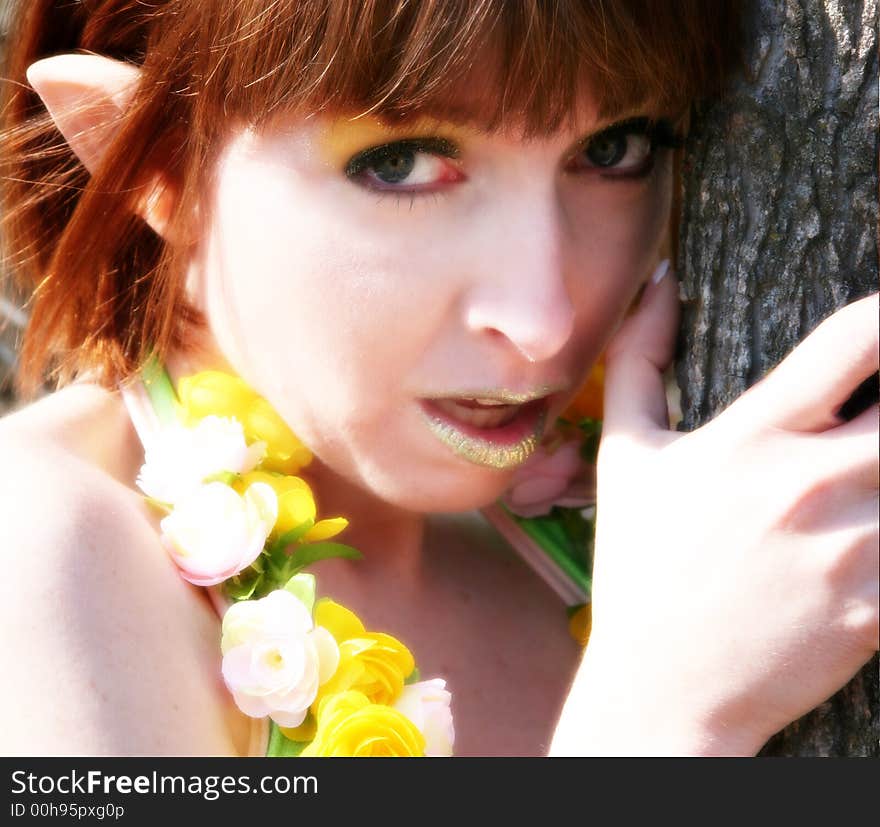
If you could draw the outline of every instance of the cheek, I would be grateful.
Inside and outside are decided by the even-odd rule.
[[[596,356],[619,325],[657,261],[661,246],[668,233],[671,187],[671,176],[667,168],[659,168],[644,182],[598,185],[591,194],[579,194],[581,200],[573,199],[574,209],[569,214],[569,220],[576,216],[572,224],[573,276],[570,280],[570,295],[576,308],[582,347],[590,361]]]
[[[441,265],[431,241],[403,231],[389,210],[340,209],[341,194],[330,187],[272,169],[245,165],[225,171],[219,182],[211,261],[205,269],[206,304],[219,346],[236,369],[277,403],[293,424],[306,419],[374,421],[401,390],[430,340],[436,303],[425,305],[424,292]]]

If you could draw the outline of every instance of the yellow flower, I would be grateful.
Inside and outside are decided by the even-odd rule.
[[[569,619],[569,630],[572,637],[582,646],[587,646],[591,631],[591,604],[588,603],[581,606],[573,613]]]
[[[376,632],[367,632],[362,636],[344,641],[340,646],[340,667],[328,683],[326,691],[319,694],[319,698],[332,692],[350,688],[361,690],[373,703],[390,704],[402,693],[405,680],[414,669],[414,660],[408,649],[399,641],[390,635]]]
[[[308,484],[299,477],[278,475],[263,471],[252,471],[242,476],[236,484],[236,488],[245,488],[256,481],[268,484],[275,492],[278,502],[278,516],[272,534],[273,538],[279,536],[309,520],[314,520],[316,515],[316,506],[312,492]]]
[[[264,471],[252,471],[245,474],[233,486],[241,493],[253,482],[264,482],[274,490],[278,501],[278,517],[270,538],[274,539],[297,527],[307,520],[314,520],[316,515],[316,504],[310,487],[301,477],[277,474]],[[347,527],[348,522],[343,516],[317,521],[302,538],[302,542],[308,543],[321,541],[334,536]]]
[[[240,378],[218,371],[205,371],[180,380],[178,387],[178,395],[185,423],[193,424],[209,414],[234,417],[242,424],[248,443],[261,441],[266,443],[266,456],[262,464],[263,468],[286,474],[293,474],[311,462],[312,455],[265,399],[261,397]]]
[[[306,466],[311,462],[312,454],[299,440],[284,421],[264,398],[257,396],[248,409],[244,425],[246,434],[257,441],[264,441],[267,446],[267,455],[262,464],[264,468],[286,474],[294,474],[301,468]]]
[[[300,742],[311,741],[315,736],[317,727],[314,716],[309,715],[301,725],[297,727],[279,727],[280,731],[290,740]]]
[[[300,753],[304,757],[420,757],[424,755],[425,739],[412,722],[401,713],[390,707],[373,703],[361,692],[352,690],[327,697],[320,705],[318,712],[318,729],[314,740]]]
[[[245,414],[257,395],[242,379],[219,371],[204,371],[192,376],[182,378],[178,385],[178,396],[184,415],[185,423],[191,425],[209,415],[234,417],[244,424]]]
[[[339,666],[331,679],[321,687],[312,707],[312,711],[316,712],[322,700],[330,696],[353,689],[361,692],[374,704],[391,704],[398,698],[403,690],[405,680],[413,672],[415,665],[412,654],[400,641],[388,634],[365,631],[363,624],[353,612],[328,599],[322,599],[316,603],[314,615],[316,624],[325,627],[339,644],[340,656]]]
[[[309,543],[322,541],[330,538],[338,534],[348,526],[348,519],[341,517],[334,517],[321,520],[316,523],[303,537],[303,541]]]
[[[323,626],[331,633],[339,644],[345,640],[365,634],[365,627],[355,613],[334,601],[327,598],[322,598],[315,603],[314,614],[316,624]]]
[[[569,405],[562,415],[566,419],[576,422],[585,417],[595,419],[602,419],[604,414],[603,402],[604,394],[604,360],[602,356],[594,366],[575,398]]]

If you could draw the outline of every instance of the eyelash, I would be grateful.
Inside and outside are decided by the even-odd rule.
[[[594,174],[604,179],[630,180],[644,178],[652,171],[657,149],[682,147],[683,138],[675,133],[670,121],[664,119],[652,120],[642,116],[614,124],[582,141],[573,159],[566,164],[566,169],[576,174]],[[454,169],[448,181],[421,186],[399,187],[389,182],[383,183],[374,179],[367,181],[367,173],[384,161],[410,153],[414,155],[424,154],[436,158],[456,159],[461,156],[459,148],[443,137],[419,137],[396,141],[369,148],[358,153],[347,162],[344,172],[350,180],[357,181],[381,197],[390,194],[409,198],[411,207],[416,197],[430,194],[436,198],[446,189],[445,184],[456,182],[465,176]],[[598,139],[616,139],[629,136],[643,136],[649,140],[650,150],[643,164],[632,170],[618,170],[610,166],[606,168],[592,163],[582,165],[577,161],[588,151],[590,144]]]
[[[446,139],[438,137],[421,137],[401,140],[373,147],[358,153],[349,160],[344,170],[347,177],[352,180],[365,179],[370,169],[387,160],[408,153],[416,155],[423,154],[436,158],[457,159],[460,155],[459,148]],[[411,204],[415,196],[426,194],[438,195],[444,188],[442,182],[425,187],[399,187],[389,183],[383,186],[381,182],[373,180],[364,185],[380,195],[392,193],[409,196]],[[456,178],[462,174],[455,171]]]
[[[628,180],[644,178],[653,170],[657,149],[673,149],[682,147],[684,138],[676,133],[670,121],[666,119],[652,120],[646,117],[638,117],[616,123],[605,129],[590,136],[581,143],[578,151],[567,167],[571,172],[585,174],[595,174],[604,179],[619,179]],[[650,148],[644,162],[639,166],[630,170],[618,170],[613,167],[604,168],[600,165],[593,164],[579,165],[576,161],[588,151],[590,144],[598,139],[615,139],[629,136],[642,136],[648,139]]]

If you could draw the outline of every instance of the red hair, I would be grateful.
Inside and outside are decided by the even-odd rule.
[[[718,93],[737,54],[735,1],[550,0],[238,0],[234,3],[198,0],[17,0],[8,45],[0,159],[5,256],[20,287],[30,296],[30,319],[20,356],[19,386],[29,392],[47,375],[62,383],[88,369],[109,385],[132,375],[152,348],[161,356],[186,345],[201,317],[186,301],[183,277],[187,251],[158,237],[137,214],[145,188],[159,173],[176,194],[176,221],[192,212],[221,141],[234,123],[261,126],[278,113],[370,112],[393,121],[427,113],[457,116],[453,91],[477,61],[491,55],[493,97],[478,113],[484,127],[495,128],[514,118],[528,134],[550,133],[572,114],[585,81],[602,117],[623,113],[682,114],[694,99]],[[42,57],[75,50],[97,53],[141,66],[142,78],[97,171],[90,177],[60,136],[35,93],[24,82],[26,67]]]

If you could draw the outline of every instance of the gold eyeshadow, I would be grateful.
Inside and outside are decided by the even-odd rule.
[[[353,118],[340,117],[328,122],[319,132],[317,138],[319,156],[323,163],[343,169],[353,157],[375,147],[408,139],[427,140],[430,135],[432,140],[444,140],[447,145],[453,144],[450,139],[471,132],[467,127],[424,116],[402,124],[389,124],[377,118]]]

